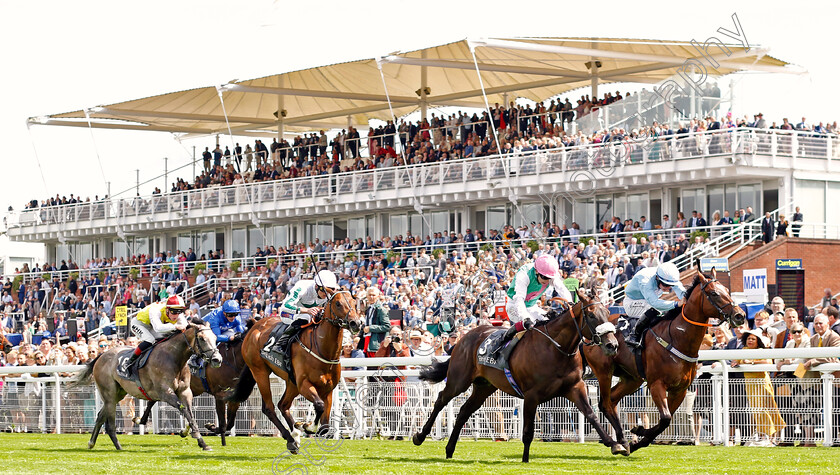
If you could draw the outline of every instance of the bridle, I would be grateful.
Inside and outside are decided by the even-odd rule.
[[[685,314],[685,309],[686,305],[684,305],[681,311],[682,318],[687,322],[693,325],[707,328],[720,326],[724,321],[728,321],[730,325],[734,326],[732,319],[735,312],[735,308],[732,301],[728,302],[725,306],[722,307],[713,299],[711,294],[706,291],[706,288],[713,283],[718,282],[716,278],[712,278],[701,284],[700,289],[706,299],[715,309],[719,317],[722,317],[717,324],[713,324],[701,322],[696,322],[688,319]],[[725,310],[728,306],[730,310],[728,314]]]
[[[593,326],[592,320],[597,318],[594,313],[585,311],[587,308],[602,304],[594,298],[589,304],[583,305],[581,301],[568,307],[567,310],[571,315],[578,336],[585,346],[603,345],[603,335],[611,332],[615,333],[615,327],[611,322],[606,322]],[[578,347],[574,347],[574,351],[570,352],[565,351],[560,344],[556,342],[553,338],[539,328],[534,326],[534,329],[548,338],[558,350],[565,356],[570,357],[577,353]],[[575,313],[575,307],[580,306],[581,319],[583,324],[589,330],[592,337],[591,341],[582,334],[582,325],[577,322],[578,317]]]
[[[195,329],[195,335],[191,343],[185,332],[187,331],[182,332],[189,347],[192,353],[198,356],[206,362],[210,362],[217,348],[209,347],[202,350],[201,345],[202,340],[199,339],[199,333],[206,331],[213,331],[208,327],[199,327],[196,325],[191,325],[187,328],[191,328]]]
[[[333,318],[320,320],[317,321],[313,320],[316,325],[322,321],[326,321],[340,328],[350,329],[350,312],[342,318],[337,318],[336,313],[332,307],[334,298],[340,294],[348,294],[352,299],[352,294],[347,290],[339,290],[328,296],[327,302],[325,304],[325,308],[329,308]]]

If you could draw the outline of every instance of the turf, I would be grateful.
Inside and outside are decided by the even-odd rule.
[[[795,448],[779,447],[770,448],[667,446],[654,446],[638,451],[629,457],[611,456],[608,449],[597,444],[553,443],[535,442],[532,446],[530,464],[520,463],[522,445],[519,441],[501,442],[463,440],[459,444],[453,460],[445,460],[443,442],[431,440],[417,448],[411,442],[381,440],[345,441],[330,451],[311,443],[308,455],[287,456],[282,439],[263,437],[251,438],[241,437],[231,438],[227,447],[221,447],[218,437],[206,439],[215,450],[203,453],[192,439],[182,439],[176,436],[119,436],[125,450],[117,453],[106,435],[101,435],[94,450],[87,450],[88,435],[0,434],[1,473],[107,473],[111,474],[156,473],[220,473],[229,474],[292,473],[447,474],[566,473],[648,473],[657,472],[673,474],[696,473],[836,473],[840,468],[840,448]]]

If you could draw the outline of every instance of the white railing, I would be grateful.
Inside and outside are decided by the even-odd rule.
[[[322,197],[333,199],[343,196],[367,196],[383,190],[395,190],[458,183],[490,181],[515,175],[527,176],[597,168],[689,159],[715,155],[760,154],[775,156],[827,159],[836,158],[840,150],[838,136],[803,132],[742,128],[656,137],[642,137],[604,144],[591,144],[532,151],[515,151],[500,155],[380,169],[357,171],[229,186],[214,186],[203,189],[111,201],[54,206],[9,213],[5,218],[8,227],[25,227],[43,224],[88,223],[96,225],[132,216],[148,216],[153,219],[156,214],[264,203],[284,203],[292,207],[295,199]]]
[[[674,414],[671,426],[659,439],[666,441],[689,441],[694,439],[692,428],[699,415],[706,429],[696,436],[700,441],[726,445],[747,440],[756,429],[755,418],[768,412],[784,419],[788,426],[779,434],[780,440],[830,445],[837,440],[833,421],[840,413],[833,395],[835,380],[831,373],[840,369],[837,363],[814,366],[819,378],[771,378],[773,391],[758,407],[749,395],[758,388],[764,388],[764,379],[733,379],[732,372],[777,372],[775,365],[743,365],[733,369],[725,359],[760,359],[840,357],[838,347],[775,350],[717,350],[700,352],[700,360],[720,362],[715,368],[703,367],[701,371],[712,375],[695,381],[687,399]],[[331,419],[336,435],[363,438],[382,436],[409,437],[423,425],[442,384],[430,385],[416,380],[417,367],[431,364],[431,357],[342,359],[343,368],[368,367],[363,372],[346,368],[335,391]],[[26,426],[29,431],[50,432],[89,432],[102,402],[93,387],[66,388],[69,379],[58,375],[82,370],[83,366],[0,367],[0,375],[7,375],[1,393],[5,403],[0,408],[0,429]],[[521,436],[522,400],[497,392],[471,419],[461,435],[468,438],[515,438]],[[599,438],[585,423],[583,416],[566,399],[558,398],[540,406],[537,417],[537,438],[550,440],[591,441]],[[261,413],[259,394],[255,391],[238,412],[234,434],[273,434],[277,432]],[[621,404],[623,424],[628,429],[644,419],[655,425],[658,413],[644,388],[641,393],[626,397]],[[177,411],[157,404],[152,414],[151,431],[158,433],[177,433],[185,425]],[[432,438],[448,437],[453,420],[469,392],[457,397],[444,409],[434,427]],[[117,418],[118,430],[136,430],[130,419],[145,410],[145,402],[128,397],[119,404]],[[203,394],[194,400],[194,411],[200,427],[216,418],[213,399]],[[312,420],[312,405],[299,397],[293,407],[295,420]],[[594,380],[587,380],[591,404],[597,413],[598,388]],[[282,383],[275,377],[271,383],[274,394],[282,394]],[[34,372],[51,375],[45,378],[11,377]],[[781,371],[794,371],[797,365],[786,365]],[[395,376],[405,380],[398,386],[391,381]],[[608,422],[599,414],[600,421],[606,427]]]

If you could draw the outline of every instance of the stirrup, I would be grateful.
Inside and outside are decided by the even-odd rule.
[[[637,341],[632,335],[630,338],[626,340],[627,345],[635,349],[641,348],[642,344],[642,336],[639,337]]]

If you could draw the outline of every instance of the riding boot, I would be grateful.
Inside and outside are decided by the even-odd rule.
[[[508,328],[501,341],[499,347],[501,348],[505,346],[518,332],[528,330],[533,326],[533,322],[529,319],[524,319]]]
[[[285,350],[287,356],[289,356],[289,352],[287,348],[289,341],[300,329],[300,327],[306,322],[302,319],[295,319],[284,332],[278,341],[276,347],[280,349]]]
[[[659,312],[653,308],[649,308],[639,320],[636,325],[633,332],[627,340],[626,343],[633,348],[639,348],[642,343],[642,335],[644,331],[655,319],[659,317]]]

